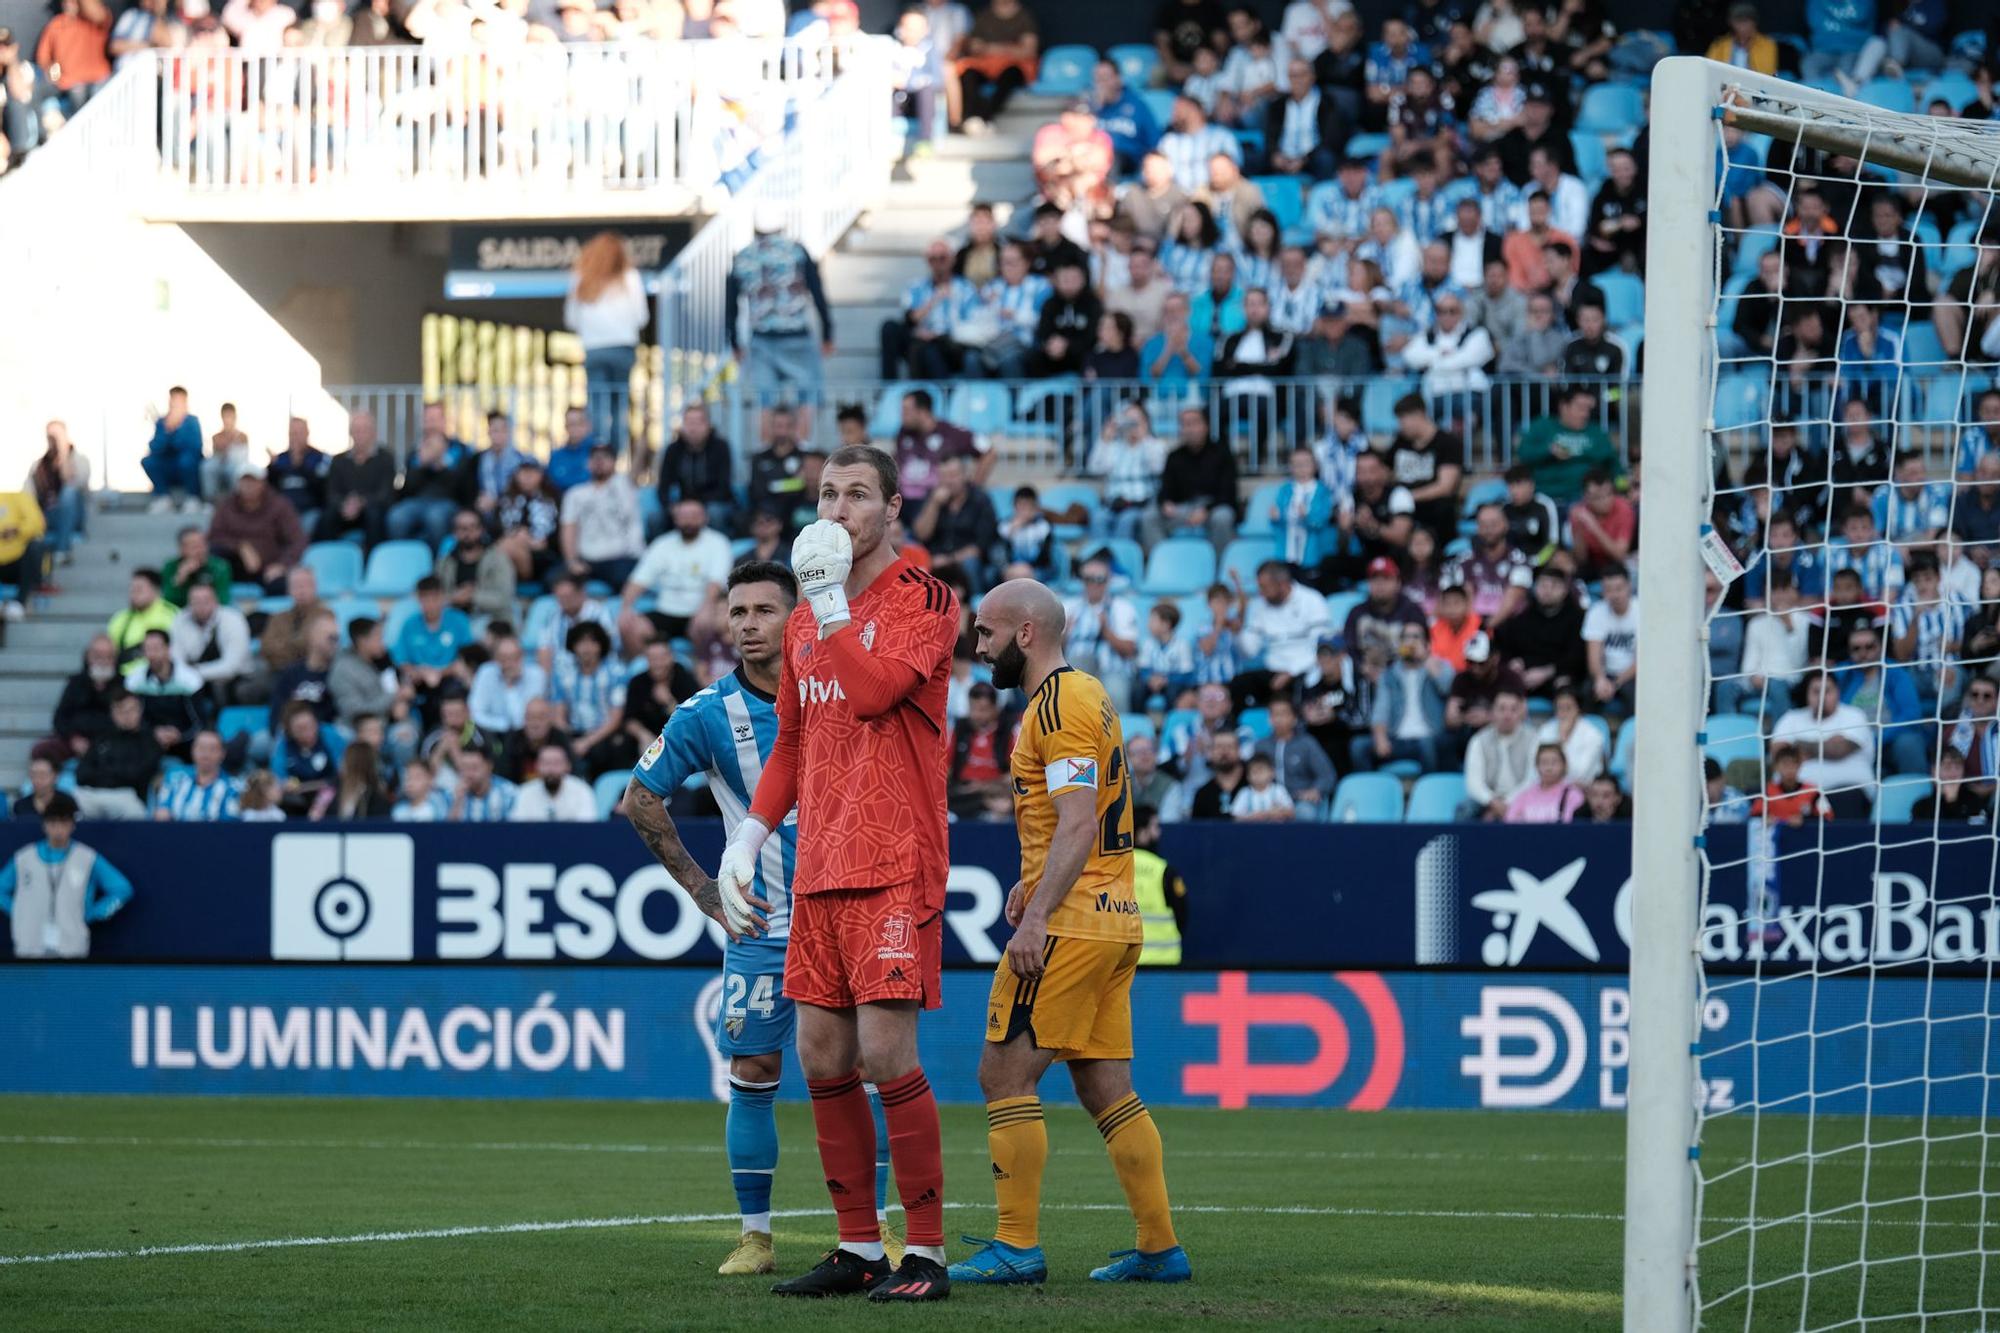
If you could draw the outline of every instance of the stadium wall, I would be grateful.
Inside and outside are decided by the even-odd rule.
[[[721,976],[693,969],[464,967],[83,967],[23,963],[0,971],[0,1093],[286,1095],[726,1099],[726,1061],[712,1045]],[[1630,1009],[1622,977],[1544,974],[1157,972],[1136,979],[1134,1086],[1153,1105],[1383,1109],[1623,1109]],[[1755,1007],[1712,996],[1706,1005],[1702,1098],[1711,1114],[1728,1110],[1755,1085],[1764,1103],[1814,1093],[1822,1113],[1969,1115],[1982,1112],[1985,984],[1974,979],[1822,980],[1766,989]],[[943,1101],[975,1104],[989,978],[980,972],[947,973],[942,1007],[921,1028],[925,1070]],[[1794,1030],[1813,1005],[1823,1037],[1757,1047],[1753,1031]],[[1928,1040],[1875,1040],[1876,1031],[1928,1021]],[[1068,1100],[1067,1079],[1045,1082],[1049,1100]],[[1858,1088],[1852,1073],[1872,1060],[1873,1080]],[[794,1075],[781,1094],[798,1099],[804,1090]]]
[[[359,825],[305,832],[248,824],[201,827],[105,822],[86,829],[84,840],[134,881],[132,903],[93,931],[92,959],[125,963],[562,963],[711,965],[720,958],[721,929],[695,913],[630,831],[617,825]],[[1191,887],[1184,959],[1188,968],[1566,970],[1622,975],[1629,956],[1630,835],[1625,825],[1573,826],[1556,839],[1540,828],[1474,825],[1314,825],[1249,829],[1195,824],[1170,827],[1163,850]],[[1980,975],[2000,958],[2000,913],[1984,903],[1998,845],[1984,828],[1937,841],[1923,828],[1836,825],[1779,832],[1749,848],[1742,825],[1708,831],[1717,863],[1739,863],[1711,883],[1703,946],[1710,972],[1864,963]],[[1018,842],[1009,826],[956,825],[945,935],[947,965],[990,969],[1010,934],[1000,910],[1018,871]],[[722,847],[719,821],[689,820],[682,831],[695,858],[713,865]],[[35,836],[32,823],[0,824],[0,856]]]

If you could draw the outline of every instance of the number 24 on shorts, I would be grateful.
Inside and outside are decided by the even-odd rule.
[[[774,991],[777,978],[767,973],[749,978],[737,972],[726,975],[724,1018],[742,1018],[752,1010],[765,1019],[772,1015],[775,1005]]]

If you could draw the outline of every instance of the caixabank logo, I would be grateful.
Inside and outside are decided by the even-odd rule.
[[[1329,982],[1309,977],[1266,977],[1256,981],[1246,972],[1214,973],[1214,989],[1183,992],[1180,1017],[1197,1042],[1203,1029],[1213,1033],[1214,1059],[1190,1057],[1180,1065],[1180,1093],[1230,1109],[1247,1107],[1252,1101],[1342,1106],[1354,1110],[1379,1110],[1389,1105],[1401,1081],[1407,1052],[1401,1005],[1380,973],[1335,972]]]

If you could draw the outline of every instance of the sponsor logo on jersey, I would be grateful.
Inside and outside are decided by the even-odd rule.
[[[1108,892],[1100,892],[1096,898],[1096,911],[1135,916],[1141,914],[1136,900],[1112,900]]]
[[[826,682],[816,678],[806,677],[798,680],[799,699],[802,706],[808,703],[825,703],[837,700],[845,701],[845,694],[838,681]]]
[[[656,735],[649,747],[644,753],[639,763],[640,769],[650,770],[655,764],[663,752],[664,744],[664,734]]]

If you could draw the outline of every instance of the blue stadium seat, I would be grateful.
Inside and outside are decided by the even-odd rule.
[[[1301,180],[1297,176],[1269,175],[1251,178],[1261,191],[1268,207],[1277,221],[1281,232],[1302,223],[1304,213],[1304,192]]]
[[[1128,712],[1121,714],[1121,726],[1124,739],[1129,742],[1134,736],[1156,737],[1156,731],[1151,719],[1146,713]]]
[[[1877,823],[1906,823],[1912,821],[1914,805],[1932,792],[1931,780],[1919,776],[1903,775],[1884,779],[1880,785],[1874,807],[1874,816]]]
[[[1948,234],[1943,252],[1934,262],[1935,269],[1941,281],[1945,281],[1974,264],[1977,257],[1976,242],[1981,220],[1970,218],[1956,223]]]
[[[1781,238],[1776,230],[1758,228],[1747,230],[1736,235],[1736,253],[1732,272],[1751,276],[1755,275],[1762,255],[1776,249]]]
[[[1603,83],[1586,88],[1575,122],[1575,129],[1600,134],[1621,134],[1645,124],[1646,112],[1644,93],[1631,84]]]
[[[1006,432],[1009,428],[1012,410],[1009,392],[1005,385],[991,382],[967,382],[953,389],[945,415],[947,419],[976,435],[987,435]]]
[[[920,389],[930,392],[936,405],[943,407],[947,400],[938,385],[927,382],[887,382],[881,386],[870,421],[869,430],[872,438],[892,440],[901,428],[902,399],[906,393]]]
[[[421,609],[415,597],[409,596],[394,602],[383,616],[383,626],[385,643],[393,645],[396,641],[402,627],[410,618],[420,614]]]
[[[1728,714],[1714,714],[1707,717],[1704,723],[1704,732],[1710,744],[1720,740],[1734,740],[1747,736],[1754,736],[1760,733],[1759,721],[1753,716],[1732,713]]]
[[[1755,276],[1754,272],[1746,272],[1739,270],[1732,273],[1726,278],[1718,298],[1716,314],[1716,331],[1720,356],[1735,357],[1747,355],[1748,347],[1731,327],[1741,295]]]
[[[1968,77],[1956,71],[1947,71],[1925,83],[1919,95],[1920,100],[1926,108],[1934,100],[1943,99],[1958,112],[1978,98],[1978,89]]]
[[[1143,43],[1126,43],[1110,47],[1104,54],[1116,67],[1129,89],[1142,95],[1152,90],[1150,86],[1159,68],[1160,58],[1155,46]],[[1161,128],[1165,129],[1165,117],[1157,117]]]
[[[1416,194],[1416,182],[1414,177],[1404,176],[1376,185],[1374,193],[1379,206],[1389,208],[1400,214],[1406,209]]]
[[[1760,759],[1763,753],[1762,737],[1755,732],[1757,719],[1743,717],[1753,728],[1750,734],[1718,739],[1712,735],[1704,748],[1706,755],[1713,758],[1725,769],[1733,762],[1743,759],[1755,761]]]
[[[1333,798],[1333,820],[1337,822],[1360,823],[1397,823],[1403,819],[1403,785],[1399,779],[1387,773],[1352,773],[1339,782]]]
[[[1473,517],[1481,506],[1491,503],[1505,503],[1507,498],[1507,485],[1503,478],[1490,477],[1473,482],[1467,490],[1462,513],[1467,519]]]
[[[1457,807],[1466,797],[1465,779],[1461,773],[1431,773],[1419,778],[1411,792],[1404,818],[1408,823],[1449,823],[1455,821]]]
[[[1342,632],[1347,619],[1353,608],[1365,600],[1367,595],[1364,589],[1353,589],[1347,591],[1328,594],[1326,599],[1330,620],[1337,634]]]
[[[1945,350],[1933,324],[1927,321],[1906,326],[1903,334],[1902,361],[1905,366],[1915,367],[1936,366],[1948,361]]]
[[[431,573],[435,562],[431,549],[425,542],[416,540],[382,541],[369,555],[365,577],[355,591],[359,596],[377,598],[401,597],[412,593],[418,580]]]
[[[1638,728],[1630,719],[1619,729],[1609,762],[1609,770],[1629,791],[1631,770]]]
[[[1230,129],[1230,133],[1235,137],[1245,159],[1253,159],[1261,155],[1265,146],[1265,136],[1261,128],[1238,126]]]
[[[1135,582],[1141,578],[1145,570],[1145,554],[1137,541],[1123,538],[1088,538],[1077,547],[1077,564],[1081,564],[1085,558],[1101,550],[1108,550],[1118,573]]]
[[[1391,146],[1391,137],[1384,133],[1357,133],[1350,136],[1345,146],[1345,155],[1352,157],[1370,159],[1378,157]]]
[[[1156,123],[1164,133],[1170,119],[1173,105],[1179,93],[1169,88],[1147,88],[1139,91],[1138,95],[1152,113]]]
[[[1238,537],[1225,548],[1217,573],[1223,582],[1229,582],[1228,576],[1233,570],[1246,589],[1253,587],[1256,571],[1260,564],[1278,554],[1277,545],[1270,537]]]
[[[756,546],[756,539],[748,537],[734,539],[731,543],[731,555],[732,561],[740,561]]]
[[[647,485],[638,488],[638,505],[644,533],[650,538],[653,534],[665,531],[666,520],[663,503],[657,485]],[[440,550],[441,557],[445,552]]]
[[[631,775],[629,771],[622,769],[614,769],[600,775],[593,784],[593,790],[596,800],[599,818],[606,820],[611,819],[615,807],[627,788]]]
[[[1008,428],[1012,434],[1053,438],[1063,433],[1063,421],[1075,414],[1081,377],[1064,375],[1023,385],[1015,402],[1014,419]]]
[[[354,596],[334,600],[330,605],[340,623],[342,642],[350,642],[350,626],[354,620],[365,617],[372,618],[378,617],[379,610],[376,604]]]
[[[1102,495],[1096,487],[1086,483],[1058,483],[1037,487],[1043,509],[1061,512],[1076,504],[1081,504],[1094,521],[1102,507]],[[1088,527],[1057,523],[1055,530],[1058,540],[1067,541],[1086,535]],[[1001,516],[1004,522],[1008,511],[1002,509]]]
[[[363,569],[363,556],[359,547],[349,542],[337,541],[313,543],[307,547],[301,559],[303,565],[313,570],[318,580],[319,594],[324,601],[338,598],[354,590],[361,580]]]
[[[1213,546],[1206,539],[1187,537],[1168,539],[1158,543],[1148,557],[1141,592],[1151,596],[1175,596],[1199,591],[1215,581],[1216,559]]]
[[[269,709],[261,705],[249,706],[233,706],[222,709],[217,717],[216,730],[225,743],[240,735],[257,733],[266,729],[269,717]]]
[[[1238,731],[1247,731],[1255,741],[1271,738],[1273,731],[1268,708],[1253,708],[1243,710],[1238,717]]]
[[[1267,536],[1276,531],[1270,513],[1280,488],[1284,483],[1280,481],[1260,484],[1252,491],[1244,512],[1239,517],[1237,532],[1243,536]]]
[[[1417,381],[1388,378],[1375,378],[1368,382],[1362,397],[1362,427],[1370,435],[1394,436],[1398,428],[1393,407],[1396,401],[1417,387]]]
[[[1911,113],[1916,111],[1916,100],[1911,84],[1907,79],[1878,77],[1863,85],[1855,95],[1856,99],[1871,106],[1890,112]]]
[[[1770,395],[1769,381],[1765,376],[1755,373],[1726,375],[1717,385],[1713,410],[1716,428],[1726,430],[1761,423],[1768,418]]]
[[[1593,279],[1604,296],[1607,321],[1613,327],[1642,322],[1644,315],[1644,289],[1642,280],[1635,275],[1619,272],[1604,272]]]
[[[1098,58],[1095,48],[1081,45],[1058,45],[1050,48],[1040,56],[1038,78],[1029,90],[1036,95],[1066,97],[1088,92],[1091,87],[1093,70]]]
[[[1583,128],[1570,131],[1569,138],[1576,167],[1576,173],[1589,187],[1601,182],[1608,176],[1608,152],[1605,141],[1601,134]]]

